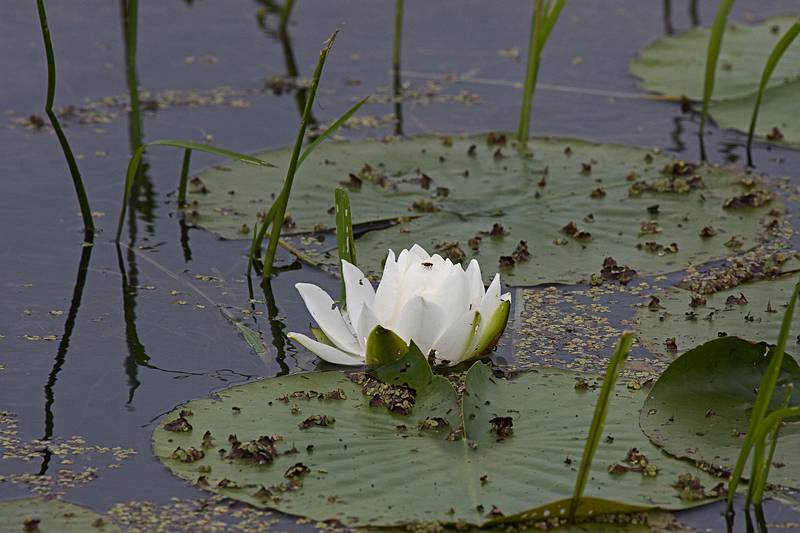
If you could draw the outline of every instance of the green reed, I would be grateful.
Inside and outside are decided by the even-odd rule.
[[[90,207],[80,171],[71,148],[53,108],[56,84],[56,68],[53,47],[45,9],[44,0],[37,0],[37,9],[45,48],[47,65],[47,93],[45,107],[45,111],[60,144],[69,168],[80,209],[85,231],[89,233],[94,232],[95,228]]]
[[[337,246],[339,255],[341,286],[341,297],[340,301],[342,306],[346,306],[346,291],[342,261],[347,261],[353,265],[357,265],[357,260],[353,230],[352,219],[349,196],[348,192],[342,188],[336,188],[335,194],[336,232]]]
[[[707,52],[704,81],[703,97],[701,114],[700,129],[700,138],[702,142],[704,135],[704,129],[710,103],[714,87],[716,75],[716,70],[728,17],[735,0],[721,0],[713,23],[711,29]]]
[[[574,521],[589,475],[594,456],[600,441],[608,410],[609,401],[612,394],[620,371],[629,352],[634,339],[634,332],[626,331],[621,336],[608,364],[602,387],[600,391],[579,467],[578,474],[571,499],[568,517],[570,521]]]
[[[524,144],[528,141],[533,96],[535,91],[542,51],[564,5],[564,0],[557,0],[551,5],[550,0],[534,0],[534,8],[531,23],[527,60],[526,72],[520,116],[517,134],[518,143]]]
[[[776,424],[773,430],[765,435],[765,439],[757,440],[756,442],[752,467],[745,507],[748,509],[751,503],[760,506],[763,498],[763,493],[765,489],[779,434],[780,424]],[[794,384],[788,384],[784,390],[784,397],[781,409],[789,407],[789,405],[794,388]],[[771,442],[769,451],[765,454],[766,439],[768,436]]]

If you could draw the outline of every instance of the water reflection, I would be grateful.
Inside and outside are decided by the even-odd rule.
[[[74,286],[69,308],[64,325],[64,330],[59,343],[53,365],[44,388],[45,402],[45,421],[44,434],[41,440],[48,441],[53,437],[55,425],[53,408],[55,401],[55,386],[60,372],[65,364],[71,336],[73,332],[81,301],[86,280],[88,268],[93,248],[93,234],[87,232],[86,240],[80,257],[77,276]],[[44,448],[43,453],[43,461],[38,475],[45,475],[49,466],[51,455],[49,448]]]
[[[663,14],[665,33],[668,35],[673,35],[675,31],[672,20],[672,11],[671,0],[663,0]]]
[[[395,135],[403,135],[402,93],[401,68],[402,29],[403,23],[404,0],[396,0],[394,26],[394,35],[393,58],[392,62],[393,84],[394,113],[395,117]]]

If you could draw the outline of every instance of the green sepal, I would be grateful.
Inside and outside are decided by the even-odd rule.
[[[473,356],[478,356],[483,354],[492,349],[496,345],[505,329],[510,315],[510,301],[502,301],[502,302],[488,320],[486,324],[486,328],[481,335],[479,339]]]
[[[379,366],[394,362],[403,357],[408,350],[408,345],[394,332],[377,324],[370,333],[367,339],[365,354],[366,356],[366,364],[370,366]]]

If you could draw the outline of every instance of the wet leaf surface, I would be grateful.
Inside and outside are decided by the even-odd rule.
[[[0,501],[0,528],[5,531],[41,533],[85,533],[89,532],[112,533],[122,531],[106,517],[80,506],[59,500],[34,497],[14,500]]]

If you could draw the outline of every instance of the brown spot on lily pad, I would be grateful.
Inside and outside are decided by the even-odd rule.
[[[185,449],[179,446],[175,449],[171,455],[171,459],[177,460],[183,463],[191,463],[204,458],[205,454],[202,450],[192,447]]]
[[[513,432],[513,421],[512,417],[496,416],[489,420],[491,427],[491,432],[496,433],[500,439],[509,437]]]
[[[312,415],[304,420],[298,425],[299,429],[308,429],[314,426],[326,427],[334,424],[335,418],[324,415]]]
[[[172,421],[168,422],[164,425],[164,429],[168,431],[177,432],[189,432],[193,429],[191,424],[183,416],[179,416],[178,418]]]

